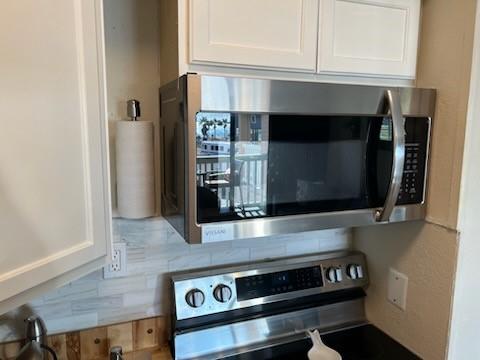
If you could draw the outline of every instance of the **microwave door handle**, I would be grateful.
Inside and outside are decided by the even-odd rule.
[[[375,211],[375,222],[384,222],[389,221],[397,200],[401,186],[405,159],[405,119],[403,115],[400,103],[400,98],[399,91],[395,89],[386,91],[386,98],[388,106],[389,106],[392,119],[393,156],[391,176],[389,187],[383,207]]]

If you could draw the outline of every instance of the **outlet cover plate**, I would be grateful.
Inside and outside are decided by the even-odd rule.
[[[388,292],[387,297],[390,302],[404,311],[406,310],[407,297],[408,281],[408,277],[404,274],[403,274],[392,268],[389,269],[388,286]]]
[[[126,251],[126,243],[113,243],[112,259],[111,263],[107,265],[103,268],[104,272],[104,279],[114,278],[127,276],[127,265],[126,258],[127,260]]]

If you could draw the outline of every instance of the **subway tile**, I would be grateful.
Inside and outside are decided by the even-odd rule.
[[[154,302],[163,302],[170,297],[170,290],[171,286],[170,281],[170,273],[163,273],[161,274],[151,274],[147,275],[147,289],[155,291],[155,298],[159,300]]]
[[[124,307],[121,311],[110,309],[103,309],[98,312],[98,324],[104,326],[102,325],[107,325],[139,319],[149,317],[148,313],[149,306],[141,305],[142,306],[128,307]]]
[[[319,230],[315,231],[307,232],[304,233],[304,237],[315,238],[315,239],[326,238],[331,238],[335,237],[338,232],[338,229],[328,229],[326,230]]]
[[[192,254],[176,256],[170,260],[169,259],[168,265],[169,271],[175,271],[207,267],[211,265],[211,253],[202,253],[200,254]]]
[[[146,261],[146,257],[145,253],[147,248],[143,247],[139,247],[127,246],[127,264],[132,263],[141,263]]]
[[[153,218],[139,220],[119,219],[113,219],[113,225],[114,233],[122,235],[134,233],[141,233],[150,231],[155,230],[162,230],[171,227],[166,220],[160,217],[155,217]]]
[[[155,266],[157,263],[152,264],[147,261],[145,251],[146,253],[146,248],[135,248],[127,247],[127,273],[129,277],[143,274],[147,271],[146,269],[151,265]]]
[[[168,243],[169,238],[167,235],[167,229],[162,230],[148,231],[145,232],[129,233],[121,236],[121,241],[126,243],[130,247],[152,247]]]
[[[103,297],[113,295],[123,294],[131,292],[139,291],[145,289],[146,285],[146,280],[144,276],[138,275],[140,276],[134,276],[118,278],[108,279],[102,280],[98,285],[98,296]]]
[[[157,289],[150,289],[146,290],[140,291],[124,294],[123,305],[125,307],[131,307],[143,305],[152,305],[161,301],[161,292]]]
[[[183,243],[178,244],[165,244],[161,246],[151,247],[146,251],[146,262],[150,262],[167,261],[173,258],[183,255],[188,255],[190,252],[190,245]]]
[[[158,259],[153,259],[145,262],[128,264],[127,266],[128,276],[134,276],[143,275],[151,273],[163,273],[168,271],[168,262],[169,258],[165,257]]]
[[[267,246],[272,244],[272,242],[275,242],[275,237],[264,237],[260,238],[254,238],[240,239],[232,241],[231,244],[232,248],[253,248]]]
[[[154,289],[158,291],[165,292],[170,286],[170,279],[171,273],[167,272],[161,272],[163,273],[158,273],[146,274],[146,285],[147,289]]]
[[[33,306],[32,309],[35,313],[39,315],[43,318],[60,318],[72,315],[72,309],[70,301],[59,301],[61,302],[50,303],[38,306]]]
[[[164,300],[162,300],[162,302],[157,304],[153,304],[152,306],[147,307],[146,311],[146,315],[147,317],[160,316],[167,316],[171,314],[171,310],[169,306],[170,303],[168,299]]]
[[[286,248],[286,252],[287,256],[299,255],[304,254],[314,253],[319,251],[319,244],[317,239],[314,238],[312,239],[291,240],[285,244]]]
[[[282,257],[286,257],[286,246],[283,244],[278,244],[272,243],[271,245],[260,247],[254,247],[250,249],[250,260],[261,260]]]
[[[70,331],[74,329],[78,330],[83,329],[94,327],[98,325],[98,319],[97,312],[90,312],[92,313],[78,314],[62,318],[50,319],[44,319],[46,326],[48,330],[49,334],[56,334],[65,332]]]
[[[246,248],[237,248],[235,249],[229,249],[217,251],[213,251],[212,254],[211,260],[212,265],[217,265],[230,264],[247,262],[250,257],[250,249]]]
[[[91,281],[98,281],[103,279],[103,270],[101,269],[94,271],[75,281],[73,282],[76,283],[81,283]]]
[[[28,305],[33,307],[36,306],[40,306],[45,304],[44,298],[43,297],[39,297],[39,298],[34,299],[29,302]],[[1,317],[0,320],[1,322]]]
[[[347,237],[335,237],[331,238],[323,238],[318,239],[319,249],[319,251],[323,252],[328,251],[343,249],[347,249],[350,248],[350,243]]]
[[[189,245],[190,253],[194,254],[205,253],[209,253],[213,254],[220,251],[226,251],[232,249],[232,245],[230,241],[226,241],[228,242],[217,242],[213,243],[199,244]]]
[[[44,303],[50,303],[55,302],[55,303],[72,301],[73,300],[79,300],[85,298],[90,298],[98,296],[97,288],[98,284],[98,281],[94,280],[87,281],[87,279],[81,279],[81,280],[74,282],[62,287],[55,290],[50,293],[43,296]]]
[[[116,295],[112,296],[97,297],[88,299],[84,299],[76,301],[72,301],[72,314],[90,313],[106,309],[110,310],[121,311],[123,306],[123,295]]]
[[[167,230],[167,242],[172,244],[185,243],[186,243],[185,239],[174,229],[171,227],[170,226]]]

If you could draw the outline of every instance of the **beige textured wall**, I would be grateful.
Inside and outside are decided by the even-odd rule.
[[[160,70],[161,80],[161,86],[178,78],[179,70],[178,25],[178,0],[160,0],[159,12],[160,26],[160,37],[159,41],[160,49],[160,60],[161,66]]]
[[[410,223],[355,229],[353,247],[367,254],[371,279],[371,285],[367,291],[367,313],[371,321],[425,359],[432,360],[442,359],[446,357],[458,247],[457,221],[460,183],[472,53],[476,0],[422,0],[422,20],[417,77],[417,87],[432,87],[438,90],[437,104],[432,137],[431,159],[427,202],[428,206],[427,222]],[[390,266],[407,275],[409,280],[406,312],[402,311],[387,301],[387,279]]]
[[[154,122],[154,126],[158,127],[159,111],[158,89],[160,85],[159,48],[159,25],[158,12],[159,4],[158,0],[104,0],[105,38],[106,65],[107,75],[107,98],[110,144],[110,157],[112,200],[113,209],[116,209],[116,168],[115,145],[116,121],[127,118],[126,109],[126,100],[135,98],[141,102],[141,120],[149,120]],[[158,131],[155,131],[155,147],[159,146]],[[155,151],[155,160],[158,170],[159,153]],[[156,185],[159,189],[159,177],[157,174]]]
[[[159,0],[104,0],[105,35],[107,79],[107,95],[109,120],[118,120],[126,118],[126,100],[135,98],[141,101],[142,120],[153,120],[159,118],[159,111],[158,90],[160,82],[159,49],[159,21],[158,16]]]
[[[428,221],[455,229],[457,228],[457,218],[466,115],[467,111],[470,74],[473,46],[476,0],[422,0],[422,20],[417,75],[417,86],[437,88],[438,94],[433,135],[428,194]]]
[[[366,311],[368,319],[393,337],[425,359],[430,360],[444,359],[446,353],[453,286],[457,254],[457,232],[420,221],[406,224],[387,225],[355,229],[353,247],[366,253],[370,277],[370,285],[367,291]],[[387,277],[390,266],[405,274],[409,277],[407,307],[406,313],[386,300],[387,288]]]

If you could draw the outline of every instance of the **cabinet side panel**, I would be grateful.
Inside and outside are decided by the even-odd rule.
[[[179,47],[178,0],[163,0],[159,2],[160,4],[160,15],[159,19],[160,35],[160,80],[162,86],[178,78],[179,74]],[[186,46],[186,43],[182,44],[182,46]]]
[[[427,202],[428,206],[427,215],[427,220],[453,229],[457,229],[457,218],[464,140],[472,57],[476,2],[471,0],[452,3],[448,1],[441,1],[433,3],[428,1],[422,2],[422,21],[418,63],[417,82],[417,87],[432,87],[437,89],[436,109],[432,135],[431,159]]]

